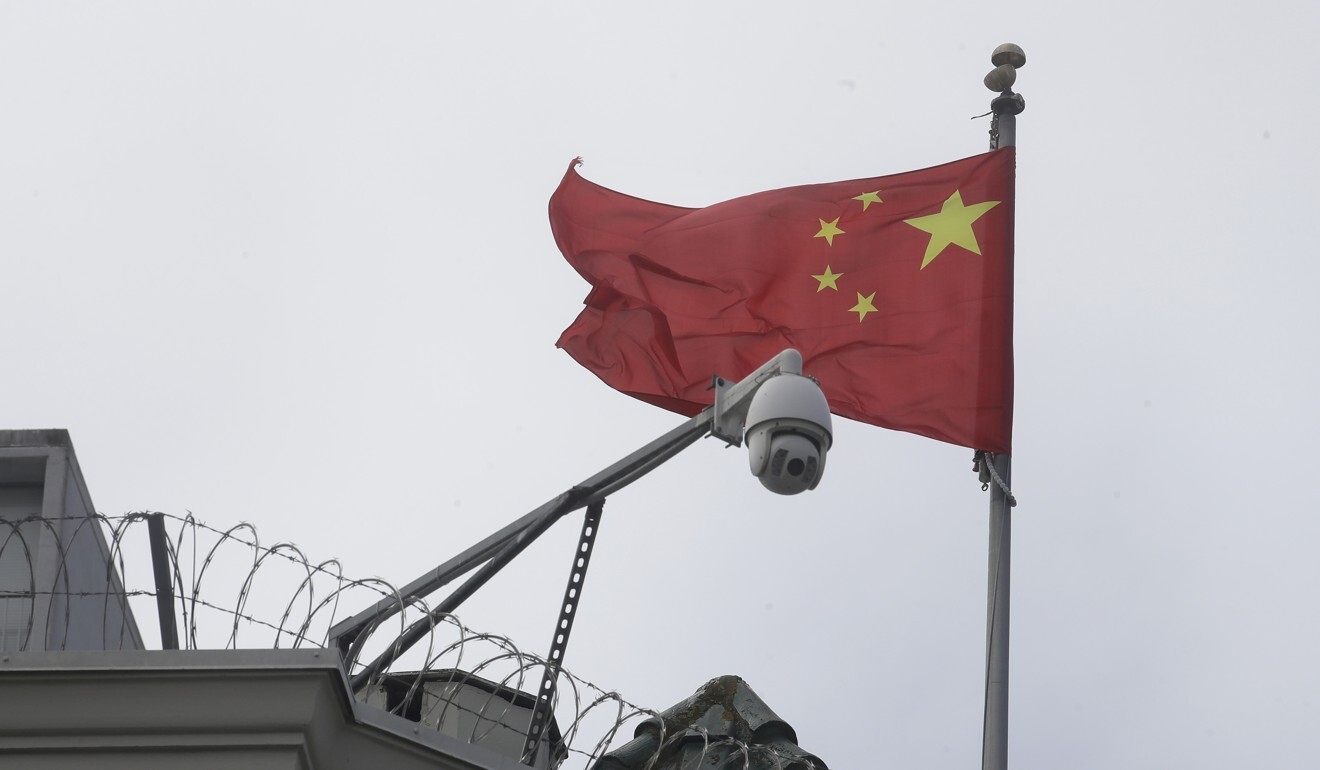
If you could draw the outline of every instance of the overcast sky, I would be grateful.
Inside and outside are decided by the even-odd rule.
[[[1026,50],[1018,144],[1015,486],[1010,760],[1015,768],[1314,767],[1320,754],[1320,488],[1317,484],[1316,204],[1319,5],[1271,2],[1075,3],[172,3],[0,2],[0,272],[6,323],[0,428],[69,428],[98,510],[188,512],[221,529],[248,520],[270,541],[295,541],[314,559],[340,557],[349,573],[403,583],[680,422],[678,417],[611,391],[553,345],[589,289],[557,252],[546,219],[546,201],[575,155],[588,179],[643,198],[697,207],[758,190],[913,170],[985,151],[990,93],[981,83],[995,45],[1013,40]],[[975,767],[980,760],[988,508],[965,449],[839,419],[827,474],[818,491],[787,499],[768,494],[747,471],[744,453],[707,439],[609,502],[566,662],[576,673],[645,705],[665,709],[717,674],[741,674],[831,767]],[[461,612],[467,622],[545,651],[578,529],[576,516],[554,530]]]

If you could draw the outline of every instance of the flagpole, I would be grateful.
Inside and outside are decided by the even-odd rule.
[[[1011,459],[1005,454],[979,453],[980,464],[990,490],[987,637],[982,770],[1008,770],[1009,631],[1011,531]],[[992,53],[992,62],[996,67],[985,79],[985,86],[1000,93],[991,103],[993,114],[990,135],[990,150],[1016,145],[1016,115],[1023,111],[1025,103],[1021,96],[1011,92],[1017,69],[1025,65],[1026,58],[1021,48],[1013,44],[1003,44]]]

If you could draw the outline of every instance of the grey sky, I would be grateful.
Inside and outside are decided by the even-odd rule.
[[[100,511],[163,510],[223,526],[250,520],[268,540],[294,540],[315,558],[341,557],[350,573],[404,582],[675,424],[680,418],[610,391],[553,346],[589,288],[557,254],[545,217],[548,196],[575,155],[588,179],[640,197],[693,207],[768,188],[913,170],[985,150],[989,51],[1010,39],[1026,49],[1017,179],[1017,392],[1010,761],[1018,768],[1311,767],[1319,754],[1319,504],[1312,433],[1320,423],[1314,309],[1317,195],[1315,5],[1297,3],[673,3],[455,4],[451,3],[1,3],[0,8],[0,265],[7,322],[1,428],[68,427]],[[979,761],[985,613],[986,505],[964,449],[841,420],[825,480],[814,494],[775,499],[747,473],[744,454],[707,439],[609,503],[567,661],[577,674],[662,709],[719,673],[741,674],[832,767],[971,767]],[[541,651],[548,644],[577,523],[563,523],[463,611],[464,620]]]

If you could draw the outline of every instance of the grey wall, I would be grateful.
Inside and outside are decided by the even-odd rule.
[[[141,638],[122,587],[115,555],[95,511],[67,432],[62,430],[0,431],[0,535],[3,601],[5,613],[0,614],[0,641],[6,649],[47,650],[96,650],[143,649]]]

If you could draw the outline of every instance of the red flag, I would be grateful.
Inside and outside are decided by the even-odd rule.
[[[803,353],[805,373],[818,378],[834,414],[973,448],[1008,454],[1012,443],[1012,276],[1014,149],[1010,147],[924,170],[888,176],[762,192],[699,209],[675,207],[634,198],[582,179],[572,164],[550,202],[550,220],[556,242],[568,261],[593,287],[578,318],[562,335],[557,344],[614,389],[688,416],[712,403],[711,378],[717,374],[736,381],[788,346]]]

